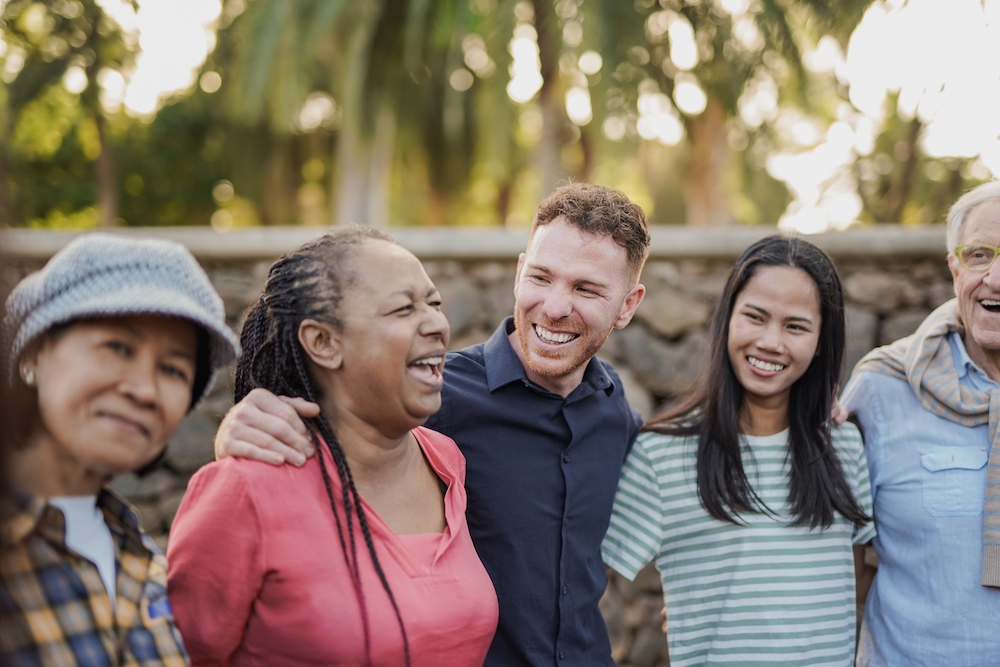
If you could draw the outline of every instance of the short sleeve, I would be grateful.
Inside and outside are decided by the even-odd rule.
[[[860,507],[866,515],[872,516],[873,506],[868,468],[865,450],[860,433],[855,425],[846,423],[836,429],[837,448],[840,454],[843,470],[848,479]],[[852,543],[856,545],[864,544],[875,538],[876,530],[873,520],[861,526],[855,526],[852,536]]]
[[[610,525],[602,546],[602,553],[605,564],[630,580],[634,579],[640,570],[655,559],[660,550],[663,538],[663,525],[662,504],[655,473],[646,449],[650,440],[640,435],[625,462],[616,495]]]
[[[192,479],[171,528],[168,553],[168,593],[179,629],[195,666],[228,664],[231,656],[241,644],[246,625],[264,578],[265,568],[259,516],[249,483],[239,467],[248,464],[231,458],[203,467]]]

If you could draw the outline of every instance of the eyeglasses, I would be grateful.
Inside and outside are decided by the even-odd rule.
[[[998,254],[1000,254],[1000,248],[988,245],[980,244],[971,244],[969,245],[960,245],[955,247],[954,252],[958,259],[960,266],[968,270],[977,271],[987,271],[992,265]]]

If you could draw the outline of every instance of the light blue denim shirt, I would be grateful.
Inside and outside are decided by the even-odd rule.
[[[877,537],[873,541],[880,565],[867,601],[856,664],[866,667],[898,666],[961,667],[1000,665],[1000,590],[981,586],[984,493],[990,444],[988,424],[975,427],[962,426],[926,411],[906,381],[870,372],[854,374],[841,401],[860,420],[870,472]],[[959,335],[953,332],[949,339],[961,383],[992,392],[1000,390],[969,358]]]

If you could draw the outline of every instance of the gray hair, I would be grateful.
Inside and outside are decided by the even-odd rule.
[[[1000,200],[1000,179],[977,186],[959,198],[951,208],[947,216],[947,222],[946,249],[949,255],[953,253],[955,247],[959,242],[966,221],[970,212],[979,205],[993,200]]]

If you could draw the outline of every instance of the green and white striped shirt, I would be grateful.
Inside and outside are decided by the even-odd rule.
[[[841,515],[828,530],[791,526],[787,499],[790,469],[786,430],[773,436],[745,437],[743,463],[748,479],[762,500],[777,516],[760,513],[740,516],[747,526],[724,523],[710,516],[699,501],[696,478],[697,437],[675,437],[652,433],[641,433],[625,464],[616,497],[610,527],[602,547],[605,563],[630,580],[654,559],[662,579],[669,620],[667,640],[672,667],[692,665],[832,665],[846,667],[854,664],[855,628],[855,584],[852,545],[866,543],[876,534],[872,522],[858,530]],[[866,514],[871,514],[872,505],[868,471],[860,434],[853,424],[833,428],[833,440],[847,479]]]

